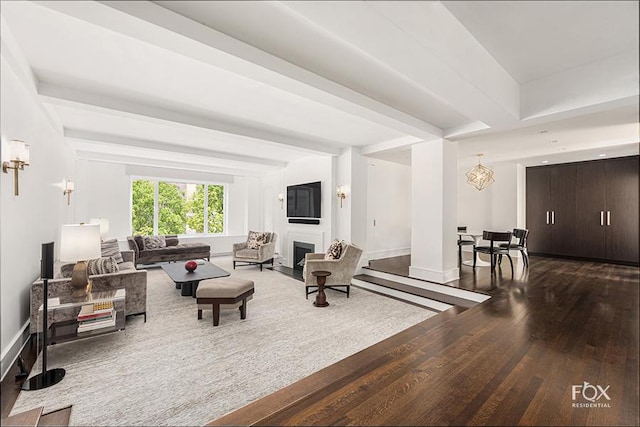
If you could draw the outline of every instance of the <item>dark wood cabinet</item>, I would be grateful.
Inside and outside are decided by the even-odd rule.
[[[548,254],[553,253],[552,249],[549,204],[551,204],[550,199],[550,175],[547,168],[527,168],[526,173],[526,215],[527,227],[530,231],[527,243],[530,252]]]
[[[639,156],[622,158],[527,168],[526,194],[527,204],[527,227],[530,231],[528,243],[530,252],[549,255],[566,256],[638,264],[640,255],[639,250]]]
[[[576,169],[575,165],[556,165],[545,167],[527,168],[527,208],[526,212],[527,226],[530,232],[528,239],[529,252],[546,254],[571,255],[575,250],[576,243],[574,238],[576,226],[575,222],[576,204],[575,198],[567,197],[567,194],[574,194],[576,185]]]
[[[599,259],[597,258],[605,258],[605,223],[604,213],[605,199],[605,163],[601,161],[583,163],[577,171],[577,187],[576,191],[577,209],[576,224],[579,231],[576,235],[576,255],[580,257]]]
[[[639,248],[640,233],[639,226],[639,157],[635,157],[625,159],[614,159],[605,163],[605,172],[606,192],[604,211],[606,259],[638,263],[640,255]]]

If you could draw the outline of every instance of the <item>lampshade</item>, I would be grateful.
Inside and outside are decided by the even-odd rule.
[[[100,226],[97,224],[71,224],[62,226],[60,252],[60,261],[66,261],[73,262],[81,260],[87,260],[101,257],[100,232]]]
[[[25,165],[29,165],[29,146],[20,140],[10,140],[8,144],[10,160],[23,162]]]
[[[103,241],[109,233],[109,220],[105,218],[91,218],[89,222],[91,223],[89,224],[98,224],[100,227],[100,236]]]

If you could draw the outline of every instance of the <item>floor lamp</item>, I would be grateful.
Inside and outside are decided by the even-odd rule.
[[[61,368],[47,370],[48,323],[48,280],[53,278],[54,242],[42,244],[41,275],[43,282],[43,329],[42,333],[43,337],[42,360],[42,372],[28,379],[22,386],[22,390],[37,390],[49,387],[58,383],[65,377],[65,370]]]

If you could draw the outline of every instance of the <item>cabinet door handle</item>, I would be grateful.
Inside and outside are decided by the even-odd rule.
[[[607,226],[610,226],[611,224],[611,220],[610,222],[611,218],[610,211],[607,211]]]
[[[548,226],[549,222],[549,211],[546,211],[546,223]]]
[[[555,211],[551,211],[551,224],[554,225],[555,223]]]
[[[600,211],[600,225],[603,226],[604,224],[604,211]]]

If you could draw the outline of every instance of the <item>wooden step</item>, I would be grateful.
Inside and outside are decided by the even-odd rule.
[[[367,274],[354,275],[354,279],[372,283],[387,288],[439,302],[449,305],[467,308],[475,306],[478,302],[441,292],[417,287],[406,284],[393,280],[377,277]]]
[[[46,426],[68,426],[69,424],[72,406],[69,406],[52,411],[42,415],[40,421],[38,425],[39,427]]]
[[[449,304],[400,291],[392,288],[379,285],[365,280],[361,280],[354,276],[352,280],[352,285],[359,288],[387,297],[418,306],[437,312],[442,312],[450,309],[455,306]]]
[[[484,302],[491,296],[483,292],[468,290],[455,285],[459,281],[455,281],[450,284],[442,284],[406,276],[377,270],[369,267],[363,267],[363,274],[400,283],[421,289],[427,290],[460,298],[476,302]]]
[[[38,426],[43,412],[44,407],[38,407],[33,409],[10,416],[6,418],[2,419],[0,425],[5,426]]]

